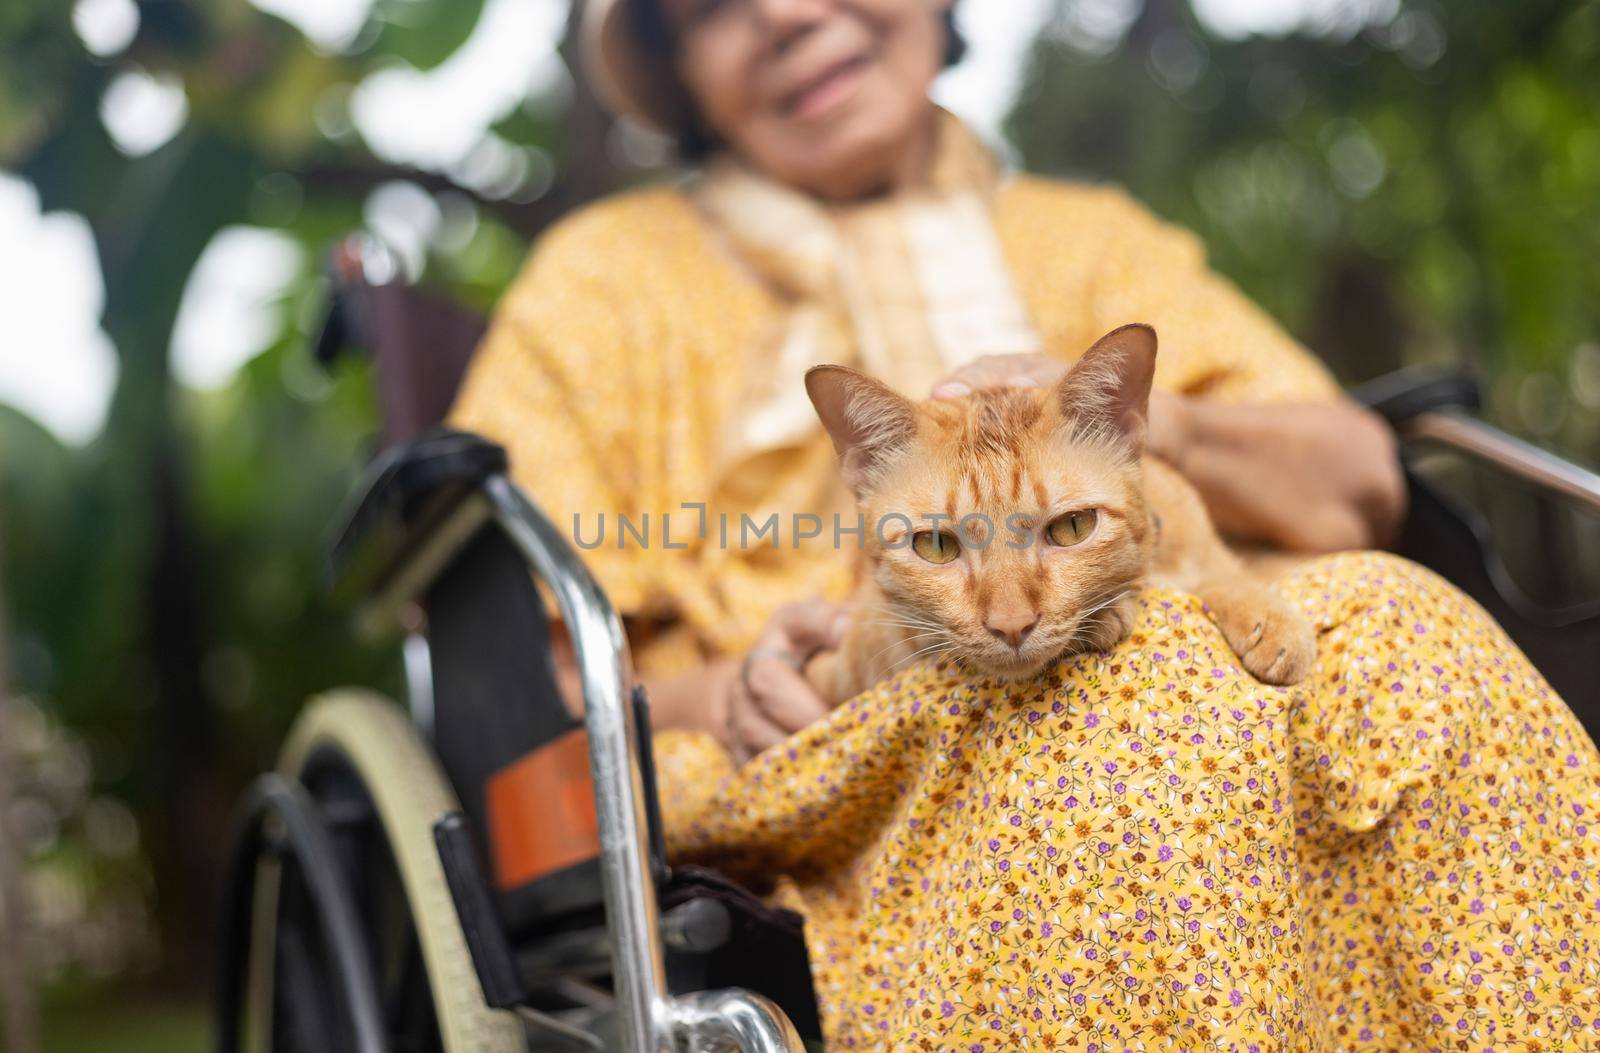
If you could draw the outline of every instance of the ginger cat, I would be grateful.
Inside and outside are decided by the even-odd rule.
[[[1128,325],[1095,342],[1054,389],[986,390],[958,400],[914,403],[870,377],[841,366],[816,366],[805,376],[808,393],[838,452],[842,471],[866,517],[868,562],[859,612],[840,649],[815,657],[805,672],[824,699],[835,705],[870,687],[918,655],[940,652],[979,674],[1025,678],[1066,654],[1111,648],[1131,630],[1134,593],[1144,584],[1177,588],[1198,595],[1248,672],[1269,684],[1294,684],[1308,673],[1316,653],[1313,630],[1286,601],[1253,580],[1218,538],[1196,492],[1173,469],[1142,451],[1157,345],[1155,331],[1147,325]]]

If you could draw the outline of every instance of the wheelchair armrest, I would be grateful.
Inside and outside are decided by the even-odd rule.
[[[1589,509],[1600,512],[1600,475],[1492,426],[1475,415],[1482,408],[1478,381],[1469,374],[1415,367],[1391,373],[1354,388],[1349,395],[1386,419],[1408,449],[1428,446],[1448,448]]]
[[[509,463],[503,448],[471,433],[437,428],[416,439],[385,451],[370,465],[346,514],[339,520],[344,523],[331,550],[327,570],[328,584],[336,596],[351,601],[370,596],[404,564],[432,534],[480,490],[487,479],[506,472]]]
[[[1425,413],[1450,408],[1477,411],[1481,406],[1480,388],[1476,378],[1468,374],[1420,367],[1390,373],[1360,385],[1350,391],[1352,398],[1385,418],[1394,428]]]
[[[1544,493],[1600,514],[1600,475],[1538,446],[1511,435],[1459,410],[1441,409],[1420,414],[1401,428],[1401,436],[1408,447],[1434,446],[1468,456],[1497,470],[1534,486]]]

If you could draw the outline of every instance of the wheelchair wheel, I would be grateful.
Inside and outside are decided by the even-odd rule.
[[[364,692],[342,691],[312,701],[293,727],[279,763],[280,773],[302,786],[327,822],[339,868],[350,890],[362,941],[373,965],[382,1029],[396,1053],[524,1053],[527,1047],[522,1024],[513,1014],[486,1006],[431,835],[435,822],[460,808],[436,761],[403,712],[385,699]],[[258,881],[250,969],[250,1018],[259,1033],[246,1047],[293,1053],[353,1048],[349,1008],[339,1005],[338,985],[331,981],[320,926],[295,863],[262,863],[275,872]]]

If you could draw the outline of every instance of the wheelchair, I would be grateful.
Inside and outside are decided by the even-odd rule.
[[[382,418],[380,449],[345,517],[329,558],[329,585],[350,603],[362,630],[400,637],[408,687],[406,708],[367,692],[338,691],[312,701],[292,728],[276,771],[259,777],[240,806],[224,891],[216,1014],[218,1049],[390,1051],[624,1050],[630,1053],[736,1049],[754,1053],[822,1048],[800,916],[768,906],[758,893],[707,869],[669,864],[663,851],[646,698],[631,676],[627,642],[618,614],[559,532],[510,480],[504,450],[480,437],[439,428],[485,323],[425,290],[372,277],[394,273],[373,243],[355,235],[333,253],[334,297],[316,352],[325,363],[355,347],[372,356]],[[1425,457],[1446,449],[1534,487],[1539,500],[1600,514],[1600,478],[1476,420],[1477,388],[1467,377],[1406,374],[1382,379],[1355,392],[1394,425],[1406,460],[1412,510],[1397,551],[1441,573],[1485,606],[1595,733],[1600,715],[1586,693],[1600,663],[1600,603],[1541,606],[1511,581],[1482,517],[1419,470]],[[552,601],[577,657],[585,714],[571,717],[556,687],[546,600]]]

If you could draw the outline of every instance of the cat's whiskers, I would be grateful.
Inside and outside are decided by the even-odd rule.
[[[941,631],[944,627],[933,622],[887,620],[873,620],[862,623],[900,629]]]
[[[863,604],[859,610],[866,612],[875,611],[892,615],[916,617],[915,611],[908,610],[903,603],[897,603],[884,600]]]
[[[885,605],[876,605],[882,607],[882,613],[888,617],[859,619],[865,624],[873,624],[909,628],[934,629],[943,628],[939,622],[930,617],[920,617],[916,613],[907,611],[902,608]]]
[[[1058,657],[1094,649],[1101,649],[1109,642],[1101,638],[1112,626],[1110,619],[1116,618],[1116,606],[1138,592],[1137,585],[1117,587],[1102,594],[1100,598],[1079,612],[1066,636]]]
[[[1076,641],[1086,650],[1091,649],[1098,650],[1104,646],[1103,634],[1110,628],[1104,612],[1096,612],[1082,623],[1076,636]]]
[[[1137,591],[1136,587],[1130,586],[1125,586],[1112,591],[1111,594],[1085,608],[1079,615],[1079,619],[1096,614],[1132,595]]]
[[[930,617],[923,617],[899,604],[880,602],[863,607],[858,615],[859,623],[905,631],[868,658],[869,665],[885,654],[897,648],[923,640],[933,641],[917,648],[894,663],[888,671],[893,673],[921,656],[950,648],[955,642],[947,626]],[[862,617],[869,613],[879,613],[885,617]]]
[[[913,634],[891,642],[878,650],[869,658],[869,662],[875,660],[885,653],[895,648],[919,639],[925,639],[931,637],[942,638],[946,636],[945,632],[941,629],[937,629]]]
[[[920,648],[896,662],[889,670],[889,674],[893,674],[917,659],[927,654],[945,650],[946,643],[940,642]]]
[[[891,666],[889,672],[895,672],[913,662],[917,659],[931,653],[940,653],[953,658],[960,664],[960,659],[955,649],[958,644],[957,638],[948,628],[941,626],[935,631],[924,634],[934,638],[932,643],[923,645],[900,659]]]

